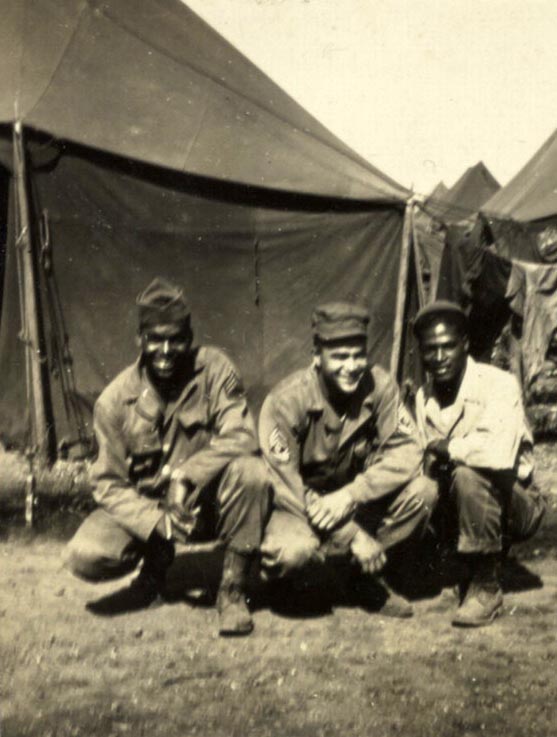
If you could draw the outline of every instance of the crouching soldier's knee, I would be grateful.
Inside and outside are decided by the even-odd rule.
[[[246,455],[235,458],[228,464],[225,473],[226,482],[236,485],[243,490],[244,495],[257,496],[266,495],[268,492],[269,482],[267,469],[263,460],[259,457]]]
[[[417,477],[410,482],[405,490],[409,501],[419,505],[423,510],[423,515],[429,520],[437,504],[438,498],[438,485],[436,481],[424,475]]]
[[[285,574],[301,570],[307,567],[310,563],[316,559],[318,553],[319,545],[317,541],[305,539],[303,540],[289,540],[279,551],[278,556]]]
[[[320,542],[306,522],[286,512],[274,511],[267,529],[261,548],[262,567],[269,577],[283,577],[303,569],[311,563],[319,561],[322,557],[319,552]]]
[[[84,536],[76,535],[67,545],[63,554],[64,567],[68,569],[72,574],[80,578],[93,582],[100,580],[104,577],[103,552],[95,541],[89,540]]]
[[[99,509],[94,512],[85,520],[67,545],[63,555],[64,566],[74,575],[87,581],[94,582],[119,577],[131,572],[138,564],[142,556],[141,544],[133,538],[122,528],[113,521],[103,510]]]

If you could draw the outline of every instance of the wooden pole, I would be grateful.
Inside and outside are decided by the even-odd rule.
[[[425,306],[427,298],[421,266],[421,255],[415,217],[416,206],[415,203],[412,207],[412,236],[414,260],[418,293],[419,307]]]
[[[45,387],[43,373],[44,358],[42,351],[40,332],[36,266],[34,257],[28,199],[26,164],[21,121],[16,121],[13,130],[14,168],[16,200],[19,230],[17,234],[17,246],[20,250],[21,258],[17,260],[21,265],[22,272],[19,280],[24,292],[19,296],[22,302],[24,319],[22,330],[25,349],[27,372],[29,377],[28,388],[31,419],[32,449],[33,457],[45,462],[49,462],[49,430],[47,419]]]
[[[406,303],[409,266],[411,249],[412,233],[412,213],[413,203],[410,199],[407,203],[404,216],[400,262],[396,301],[395,318],[390,368],[391,374],[396,381],[398,375],[401,357],[401,352],[404,324],[404,318]]]

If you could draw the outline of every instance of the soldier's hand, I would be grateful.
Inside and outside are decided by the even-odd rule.
[[[199,506],[191,510],[186,510],[182,507],[170,506],[166,509],[166,514],[170,522],[172,533],[172,539],[182,543],[186,543],[190,541],[191,536],[198,523],[198,519],[201,511]]]
[[[171,478],[166,497],[167,506],[179,508],[183,507],[187,496],[190,491],[187,480],[179,478]]]
[[[433,479],[441,479],[447,476],[453,469],[454,465],[450,458],[448,447],[449,439],[439,439],[429,443],[425,450],[423,463],[425,475]]]
[[[378,541],[369,535],[363,530],[359,530],[353,539],[351,545],[351,550],[353,557],[357,560],[361,567],[363,573],[370,574],[376,574],[381,571],[386,563],[386,555],[384,549]]]
[[[161,517],[158,522],[155,528],[155,531],[158,536],[163,539],[168,540],[172,539],[172,528],[171,521],[166,511]]]
[[[448,447],[449,441],[448,439],[439,439],[430,442],[427,446],[425,452],[427,457],[428,455],[433,457],[443,462],[446,462],[450,460],[450,456]]]
[[[165,509],[172,528],[172,538],[180,542],[184,543],[188,541],[195,526],[200,513],[199,507],[192,510],[186,510],[186,499],[191,494],[194,489],[193,484],[185,478],[177,476],[171,478],[166,498]]]
[[[329,531],[336,527],[346,520],[352,514],[355,509],[355,503],[350,494],[344,488],[322,496],[311,490],[306,493],[306,511],[312,525],[319,530],[324,531]]]

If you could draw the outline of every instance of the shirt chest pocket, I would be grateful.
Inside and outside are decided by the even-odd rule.
[[[177,430],[187,442],[192,450],[199,450],[209,443],[213,433],[213,429],[209,413],[209,408],[206,402],[200,402],[193,407],[180,410],[177,414]]]
[[[366,468],[372,463],[378,448],[377,437],[370,437],[367,433],[356,438],[352,447],[351,457],[354,470],[360,471]]]
[[[128,459],[131,479],[134,483],[141,479],[152,476],[156,473],[162,456],[162,446],[158,422],[146,418],[135,411],[135,407],[131,406],[124,427],[128,453]]]

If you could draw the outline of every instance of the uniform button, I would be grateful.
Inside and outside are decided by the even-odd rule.
[[[167,454],[170,450],[170,443],[164,443],[162,447],[163,453]]]
[[[162,467],[161,472],[161,474],[165,477],[170,477],[172,472],[172,471],[171,467],[167,464],[166,464]]]

